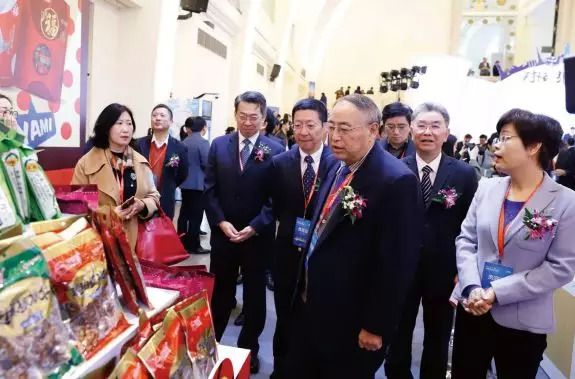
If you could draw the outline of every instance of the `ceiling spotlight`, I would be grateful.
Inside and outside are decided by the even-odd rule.
[[[402,82],[400,83],[401,89],[402,90],[404,91],[407,90],[408,86],[407,82]]]
[[[381,75],[382,78],[387,81],[390,79],[390,73],[388,72],[382,72]]]
[[[424,74],[425,74],[427,70],[427,66],[422,66],[421,69],[421,73]]]
[[[412,73],[415,74],[419,73],[421,69],[419,66],[413,66],[412,69]]]
[[[402,78],[406,78],[408,74],[408,69],[406,68],[401,68],[400,73],[400,75]]]
[[[391,86],[391,90],[394,92],[397,92],[399,89],[399,84],[395,83],[394,82]]]
[[[398,77],[399,75],[399,71],[397,70],[392,70],[391,73],[391,77]]]
[[[386,85],[381,85],[379,91],[381,93],[387,93],[389,90],[388,86]]]
[[[410,83],[410,87],[413,89],[415,89],[419,88],[419,82],[415,81],[413,81]]]

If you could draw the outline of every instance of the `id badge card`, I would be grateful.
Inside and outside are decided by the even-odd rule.
[[[311,221],[298,217],[296,220],[294,232],[293,245],[297,247],[305,247],[307,240],[311,227]]]
[[[491,283],[496,280],[509,276],[513,273],[513,267],[505,266],[497,263],[485,262],[484,268],[481,280],[481,284],[482,288],[487,288],[491,287]]]

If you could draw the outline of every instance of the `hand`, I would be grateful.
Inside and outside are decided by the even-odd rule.
[[[219,222],[219,226],[223,233],[231,240],[238,237],[239,234],[235,227],[230,223],[226,221]]]
[[[139,213],[145,208],[145,204],[141,199],[135,198],[133,204],[129,207],[125,209],[121,209],[121,205],[115,208],[115,212],[121,220],[128,220]]]
[[[371,351],[376,351],[382,348],[382,337],[370,333],[363,329],[359,332],[359,347],[366,350]]]
[[[465,300],[463,304],[466,311],[476,316],[480,316],[490,311],[495,300],[495,293],[492,288],[485,290],[481,288],[475,288],[470,294],[467,300]]]
[[[459,281],[458,276],[457,274],[454,278],[454,284],[457,285]]]
[[[233,238],[231,238],[231,242],[238,243],[240,243],[247,240],[252,237],[256,234],[256,232],[254,228],[250,226],[248,226],[239,232],[237,237]]]
[[[557,176],[566,176],[566,171],[563,169],[556,169],[555,171],[554,169],[554,174]]]

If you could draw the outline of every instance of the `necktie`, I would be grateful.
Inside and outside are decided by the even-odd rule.
[[[432,186],[430,178],[430,173],[432,172],[432,168],[427,165],[422,168],[423,173],[421,183],[422,192],[424,201],[426,207],[430,199]]]
[[[312,191],[315,178],[315,172],[313,166],[314,161],[312,157],[308,155],[303,159],[307,163],[307,167],[303,175],[303,183],[304,197],[306,201],[309,197]]]
[[[351,172],[348,166],[344,165],[339,171],[339,172],[330,191],[330,196],[333,192],[334,194],[340,186],[344,181],[347,176]],[[342,197],[340,191],[340,193],[334,201],[330,209],[329,210],[327,217],[328,218],[332,211],[338,207],[341,201]],[[326,203],[324,206],[327,205]]]
[[[243,140],[244,146],[240,153],[242,165],[242,169],[245,168],[245,167],[247,163],[251,152],[250,153],[250,149],[251,141],[248,139]]]

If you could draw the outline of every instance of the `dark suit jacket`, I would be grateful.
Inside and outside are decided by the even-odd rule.
[[[274,247],[276,284],[287,285],[295,293],[299,272],[303,264],[303,249],[293,246],[293,237],[296,218],[304,216],[305,203],[302,185],[301,158],[299,149],[292,149],[274,157],[272,161],[273,172],[272,181],[272,200],[274,215],[279,224]],[[335,165],[339,165],[339,161],[331,154],[330,150],[324,147],[322,153],[318,170],[318,178],[316,188],[320,188],[324,185],[327,174]],[[305,217],[310,221],[317,203],[318,192],[315,192],[308,207]]]
[[[181,189],[195,190],[204,191],[204,186],[205,170],[207,166],[209,147],[210,146],[208,141],[202,137],[200,133],[194,133],[185,139],[182,143],[186,146],[188,154],[188,160],[189,164],[188,175],[185,181],[181,185]]]
[[[575,148],[569,148],[560,152],[558,156],[556,164],[556,168],[563,169],[567,172],[565,176],[560,176],[557,178],[557,182],[571,189],[575,189]]]
[[[415,146],[412,139],[409,136],[407,143],[407,147],[405,151],[403,156],[399,158],[402,158],[415,155],[416,151]],[[385,138],[379,141],[379,142],[384,150],[388,151],[389,144],[387,138]]]
[[[310,326],[326,349],[357,349],[357,339],[361,328],[380,336],[386,346],[393,339],[406,293],[411,282],[418,262],[422,216],[421,198],[416,177],[403,163],[385,151],[376,143],[355,175],[350,184],[356,193],[367,199],[367,206],[364,210],[363,217],[352,224],[340,205],[333,213],[318,240],[312,255],[308,257],[307,304]],[[335,179],[337,166],[330,171],[320,191],[312,225],[316,225],[321,211]]]
[[[169,139],[163,165],[161,188],[158,189],[161,195],[160,204],[167,216],[173,219],[175,206],[175,194],[176,188],[180,186],[185,180],[188,174],[188,159],[187,148],[179,141],[169,135]],[[152,137],[148,136],[140,139],[136,142],[136,149],[149,161],[150,152]],[[170,159],[173,154],[179,155],[179,167],[168,167],[167,165]]]
[[[274,229],[273,218],[269,195],[270,178],[272,157],[285,151],[282,146],[264,136],[259,135],[243,172],[240,167],[239,154],[239,134],[235,132],[215,139],[210,148],[205,180],[205,201],[207,217],[212,230],[219,229],[218,225],[222,221],[227,221],[233,224],[238,231],[248,226],[252,226],[260,236],[273,233]],[[255,157],[256,150],[261,144],[271,148],[271,153],[265,157],[263,161],[258,161]],[[217,233],[212,233],[213,240]]]
[[[447,141],[442,145],[442,150],[444,154],[450,157],[454,157],[454,153],[455,145],[457,142],[457,137],[451,134],[447,137]]]
[[[466,215],[477,188],[477,179],[474,168],[463,162],[447,156],[443,153],[431,193],[431,198],[436,197],[439,191],[445,188],[454,188],[460,196],[453,207],[446,209],[444,205],[432,200],[425,209],[422,245],[422,268],[431,275],[422,274],[428,279],[425,284],[440,286],[446,284],[450,287],[446,289],[448,298],[454,286],[453,279],[457,273],[455,239],[460,233],[460,227]],[[419,179],[418,169],[415,156],[403,159],[403,161]],[[420,194],[423,203],[423,196],[420,189]],[[446,278],[447,282],[439,279]]]
[[[284,151],[286,148],[286,142],[284,139],[277,137],[271,133],[264,135],[268,138],[284,147]]]

